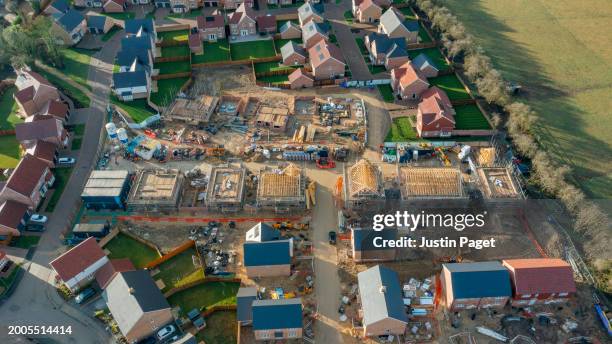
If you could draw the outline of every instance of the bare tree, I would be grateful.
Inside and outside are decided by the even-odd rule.
[[[506,90],[504,81],[499,72],[491,68],[482,78],[476,80],[476,85],[480,94],[482,94],[486,100],[490,103],[495,103],[503,106],[509,103],[509,97]]]
[[[479,52],[474,52],[465,57],[464,66],[465,74],[473,81],[483,76],[488,73],[492,69],[490,59],[486,56]]]

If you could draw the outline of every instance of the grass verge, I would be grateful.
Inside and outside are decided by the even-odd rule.
[[[409,118],[407,117],[398,117],[393,119],[391,127],[385,139],[385,142],[400,142],[413,141],[418,139],[416,131],[413,128]]]
[[[53,187],[54,190],[48,202],[45,210],[48,212],[52,212],[56,207],[67,184],[73,169],[72,167],[63,167],[61,168],[56,168],[52,171],[55,177],[55,181]]]

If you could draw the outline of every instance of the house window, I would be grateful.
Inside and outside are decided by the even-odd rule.
[[[291,329],[289,330],[288,331],[288,335],[286,335],[290,338],[294,338],[297,337],[297,331],[295,329]]]
[[[210,39],[208,40],[216,40],[217,38],[216,34],[209,34],[208,38]]]
[[[417,97],[417,96],[414,92],[412,95],[413,100],[414,99],[418,98]]]
[[[260,338],[261,338],[265,339],[270,338],[270,333],[266,331],[267,332],[260,332]]]
[[[281,331],[275,331],[274,333],[274,337],[277,338],[282,338],[284,337],[284,333]]]
[[[569,295],[569,293],[565,292],[561,293],[559,293],[560,298],[561,297],[565,297]]]

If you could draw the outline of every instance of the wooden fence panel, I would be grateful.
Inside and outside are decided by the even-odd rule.
[[[166,254],[155,260],[147,264],[144,268],[146,269],[150,269],[155,267],[165,262],[183,252],[190,248],[195,246],[195,241],[191,240],[189,240],[182,244],[178,247],[172,250]]]

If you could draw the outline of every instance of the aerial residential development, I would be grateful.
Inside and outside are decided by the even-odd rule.
[[[612,40],[601,30],[612,25],[612,4],[594,0],[561,4],[557,1],[520,2],[433,0],[67,0],[30,1],[0,0],[0,343],[157,343],[161,344],[342,343],[609,343],[612,337],[612,232],[609,201],[612,152],[609,137]]]

